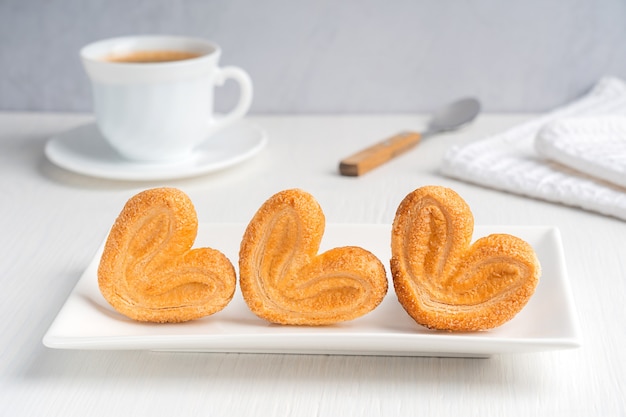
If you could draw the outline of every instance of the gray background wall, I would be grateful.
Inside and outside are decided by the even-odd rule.
[[[255,85],[254,113],[379,113],[428,111],[449,99],[471,94],[479,96],[488,112],[536,112],[549,109],[584,93],[600,76],[611,75],[626,78],[626,1],[622,0],[342,0],[290,1],[273,0],[0,0],[0,110],[91,111],[90,89],[76,53],[82,45],[101,38],[131,34],[158,33],[200,36],[217,41],[224,49],[222,63],[242,66],[250,72]],[[220,108],[227,108],[237,91],[229,84],[219,94]]]

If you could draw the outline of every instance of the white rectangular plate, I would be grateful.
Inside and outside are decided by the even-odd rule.
[[[100,293],[97,282],[97,269],[101,254],[100,250],[83,274],[43,339],[45,346],[58,349],[152,350],[210,352],[424,356],[487,357],[492,355],[574,348],[579,346],[580,333],[565,266],[560,235],[557,229],[549,227],[476,226],[474,239],[493,233],[509,233],[528,241],[538,254],[543,273],[535,293],[524,309],[510,321],[493,330],[474,333],[453,333],[429,330],[415,323],[399,304],[391,285],[383,302],[372,312],[356,320],[331,326],[317,327],[284,326],[271,324],[254,316],[247,307],[238,288],[233,299],[225,309],[209,317],[181,324],[149,324],[132,321],[113,310]],[[376,254],[386,267],[389,277],[390,241],[390,225],[327,225],[320,251],[339,246],[353,245],[360,246]],[[195,247],[208,246],[224,252],[237,268],[239,246],[246,224],[201,224]]]

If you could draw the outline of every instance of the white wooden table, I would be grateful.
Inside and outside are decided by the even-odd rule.
[[[257,157],[241,165],[221,172],[187,180],[132,183],[91,178],[68,172],[48,162],[42,151],[48,137],[91,120],[88,115],[4,113],[0,115],[0,317],[0,414],[9,416],[202,415],[266,415],[319,416],[355,415],[390,416],[436,415],[441,416],[626,415],[626,353],[626,302],[626,222],[579,210],[499,192],[446,178],[437,173],[441,157],[451,145],[474,140],[527,119],[530,115],[484,115],[464,131],[433,138],[389,164],[357,179],[337,175],[337,162],[357,149],[403,129],[422,129],[427,119],[420,116],[256,116],[249,119],[267,130],[270,143]],[[196,205],[200,222],[247,222],[264,200],[283,188],[300,187],[317,197],[330,223],[390,223],[401,199],[412,190],[427,183],[453,187],[471,205],[477,225],[551,225],[560,228],[571,285],[582,330],[583,344],[580,349],[496,356],[489,359],[474,359],[316,355],[171,353],[144,351],[92,351],[48,349],[41,344],[44,335],[127,199],[141,189],[163,185],[175,186],[185,191]]]

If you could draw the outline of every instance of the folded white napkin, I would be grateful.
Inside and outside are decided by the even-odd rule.
[[[593,177],[548,160],[538,154],[535,149],[535,139],[542,128],[555,121],[576,118],[586,118],[611,115],[626,117],[626,83],[616,78],[604,78],[597,83],[588,94],[577,100],[542,116],[497,134],[464,146],[457,146],[449,150],[444,157],[440,171],[448,176],[493,188],[581,208],[626,220],[626,189]]]
[[[596,116],[557,120],[546,125],[538,132],[535,142],[535,149],[539,155],[555,161],[596,178],[602,179],[612,183],[626,188],[626,116]]]

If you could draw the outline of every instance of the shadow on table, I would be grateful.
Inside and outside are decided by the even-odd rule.
[[[515,390],[517,373],[523,378],[518,388],[526,390],[533,386],[541,387],[540,380],[528,382],[529,372],[523,372],[525,360],[504,356],[495,356],[489,359],[358,356],[252,354],[223,354],[122,351],[111,352],[54,350],[40,346],[34,353],[32,360],[23,371],[23,378],[54,380],[58,382],[101,380],[112,378],[121,381],[179,381],[186,384],[190,379],[200,383],[233,385],[249,383],[279,385],[287,387],[294,384],[318,384],[333,380],[333,384],[342,383],[354,383],[360,385],[403,385],[416,386],[432,384],[448,384],[461,386],[468,383],[490,386],[504,386]],[[529,360],[544,361],[540,355],[528,355]]]
[[[233,169],[227,169],[222,172],[216,173],[212,173],[190,178],[163,180],[129,181],[131,180],[115,180],[92,177],[72,172],[56,166],[52,163],[42,154],[36,168],[40,175],[48,180],[61,185],[68,186],[73,188],[95,190],[113,190],[146,189],[161,186],[165,183],[172,185],[181,184],[189,184],[205,182],[223,176]]]

